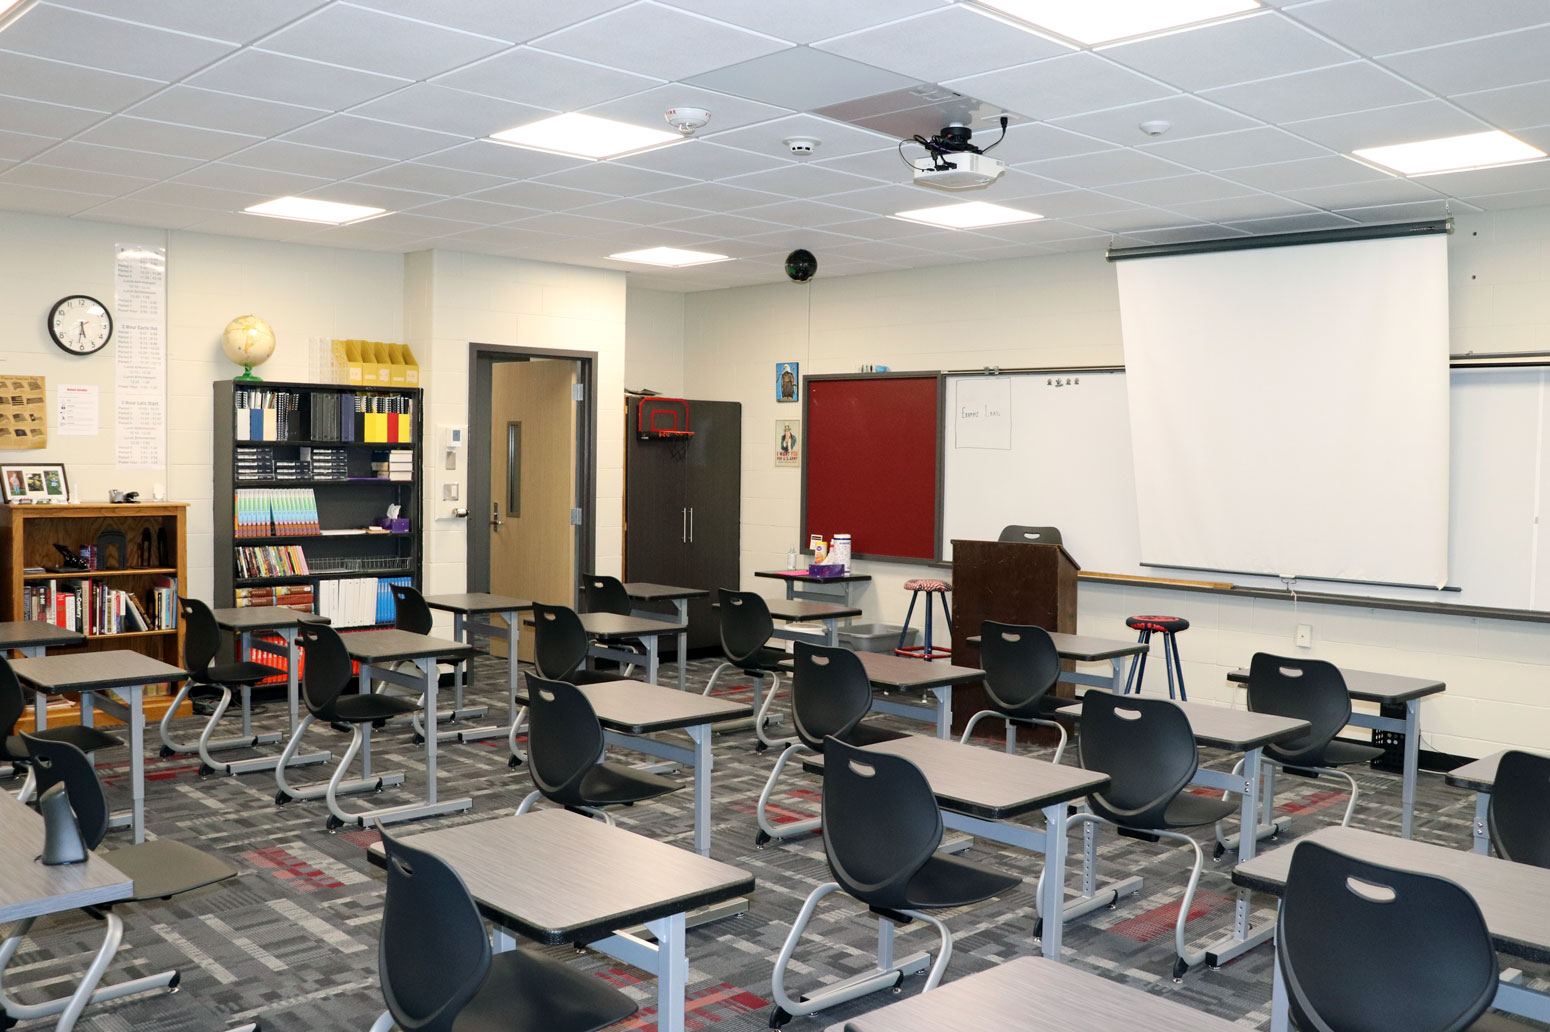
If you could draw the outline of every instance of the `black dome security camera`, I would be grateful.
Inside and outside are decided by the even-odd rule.
[[[802,283],[811,280],[816,273],[818,265],[816,257],[809,251],[804,249],[796,249],[785,258],[785,272],[792,281]]]

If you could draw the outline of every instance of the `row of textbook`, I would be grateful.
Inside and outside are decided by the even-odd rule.
[[[371,467],[377,479],[405,482],[414,480],[414,468],[413,451],[405,449],[394,449],[383,451],[373,451]]]
[[[314,612],[315,594],[311,584],[293,584],[235,588],[235,603],[237,607],[261,607],[272,606],[285,607],[307,613]]]
[[[394,619],[395,605],[391,592],[391,585],[412,585],[411,577],[360,577],[322,581],[317,585],[316,602],[317,613],[328,618],[334,627],[356,627],[391,624]]]
[[[105,581],[94,579],[61,579],[27,584],[24,590],[22,610],[24,619],[41,621],[88,635],[109,635],[129,632],[171,629],[177,627],[176,578],[162,576],[155,578],[143,601],[132,592],[111,587]]]
[[[281,536],[318,535],[321,531],[316,495],[311,488],[236,489],[234,512],[235,523],[234,536],[238,538]]]
[[[277,449],[239,446],[236,450],[234,479],[240,482],[254,482],[300,480],[331,480],[344,481],[349,478],[347,453],[344,449],[301,447],[296,457],[277,455]]]
[[[414,399],[408,395],[391,393],[347,393],[243,387],[235,390],[235,441],[297,442],[322,441],[380,443],[409,443],[413,440]]]
[[[236,557],[237,577],[246,579],[305,576],[310,573],[302,548],[298,545],[267,545],[263,546],[240,546],[234,549]]]

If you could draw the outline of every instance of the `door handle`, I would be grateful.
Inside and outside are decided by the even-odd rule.
[[[687,543],[688,539],[688,509],[686,507],[682,509],[682,520],[681,541]]]
[[[694,536],[694,511],[691,506],[688,511],[688,542],[693,544]]]
[[[466,508],[459,507],[452,510],[452,516],[455,518],[467,519],[470,515],[470,511]]]
[[[499,515],[499,502],[492,502],[492,514],[490,522],[491,527],[497,530],[504,524]]]

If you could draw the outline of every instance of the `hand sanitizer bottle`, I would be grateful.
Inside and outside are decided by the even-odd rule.
[[[795,570],[800,568],[801,554],[798,548],[794,546],[788,550],[786,570]]]

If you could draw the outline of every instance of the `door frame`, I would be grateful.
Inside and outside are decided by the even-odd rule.
[[[471,342],[469,346],[468,461],[465,480],[468,484],[467,585],[469,592],[488,592],[490,587],[490,488],[488,474],[492,444],[488,431],[491,417],[491,368],[496,362],[528,361],[534,358],[574,361],[577,365],[577,382],[583,386],[583,398],[577,405],[576,497],[582,511],[582,523],[575,528],[577,577],[573,587],[572,604],[579,589],[579,577],[595,566],[597,471],[597,351],[578,351]]]

